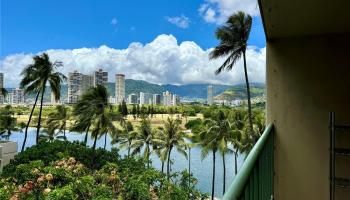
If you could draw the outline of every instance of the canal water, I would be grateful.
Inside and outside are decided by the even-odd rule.
[[[209,194],[211,193],[212,177],[212,169],[213,165],[212,160],[212,153],[209,153],[207,157],[203,160],[201,160],[201,147],[196,147],[191,149],[191,171],[198,180],[196,187],[201,191]],[[215,197],[222,197],[223,187],[223,169],[222,158],[219,152],[216,155],[216,165],[215,188]],[[184,170],[188,169],[188,161],[183,155],[178,153],[175,148],[172,152],[171,158],[173,162],[172,168],[172,172],[176,171],[180,172]],[[234,177],[234,158],[233,154],[225,155],[226,165],[226,189],[228,188]],[[23,144],[24,133],[20,132],[13,132],[9,139],[10,141],[14,141],[18,142],[18,152]],[[26,143],[26,147],[29,147],[35,144],[36,128],[29,128],[27,141]],[[66,136],[69,141],[83,141],[85,134],[71,132],[66,134]],[[151,158],[152,162],[152,166],[160,170],[161,170],[161,163],[156,155],[152,155]],[[97,140],[97,147],[104,148],[104,136]],[[241,167],[245,157],[241,154],[238,158],[238,169]],[[107,150],[109,150],[113,147],[117,147],[117,146],[110,144],[111,138],[107,136]],[[93,141],[89,136],[88,145],[92,147]],[[119,152],[122,156],[126,155],[126,151],[121,149]]]

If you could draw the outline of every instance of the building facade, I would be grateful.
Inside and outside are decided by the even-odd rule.
[[[115,83],[115,93],[116,103],[122,103],[123,100],[125,100],[125,75],[123,74],[116,74],[115,77],[116,82]]]
[[[102,69],[98,69],[100,70],[94,72],[92,76],[93,76],[93,86],[96,87],[98,85],[106,85],[108,82],[108,72],[102,70]]]
[[[168,106],[172,106],[173,94],[168,91],[164,92],[163,93],[163,105]]]
[[[25,93],[23,89],[22,89],[17,88],[13,90],[8,96],[8,102],[11,104],[24,104],[25,102]]]
[[[75,71],[68,74],[68,100],[67,98],[68,103],[76,103],[81,96],[82,95],[91,87],[93,86],[94,82],[94,77],[90,75],[85,75],[76,71]]]
[[[160,105],[161,103],[161,98],[160,94],[153,94],[153,105]]]
[[[130,94],[128,97],[128,104],[138,104],[138,98],[136,94]]]
[[[213,85],[209,85],[207,88],[207,104],[209,105],[213,105],[214,101],[214,95],[213,97],[214,91]]]

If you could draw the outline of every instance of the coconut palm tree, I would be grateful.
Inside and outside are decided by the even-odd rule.
[[[58,133],[63,133],[63,139],[66,140],[66,136],[67,122],[68,121],[70,117],[69,113],[68,108],[62,105],[58,105],[56,108],[56,110],[48,115],[48,117],[46,121],[47,122],[47,126],[51,128],[49,129],[53,129],[53,131],[58,130],[57,134]]]
[[[249,131],[254,138],[252,113],[250,95],[249,79],[248,78],[246,59],[246,53],[247,45],[252,24],[252,17],[244,12],[237,12],[229,17],[225,24],[216,30],[216,39],[220,40],[220,44],[213,49],[210,53],[210,59],[216,59],[220,57],[227,57],[223,64],[216,70],[215,74],[220,74],[224,70],[231,70],[236,62],[242,57],[243,57],[245,77],[248,105]],[[253,139],[256,141],[256,138]]]
[[[105,134],[105,133],[116,134],[118,133],[118,131],[112,122],[112,117],[109,111],[111,110],[112,106],[108,102],[108,95],[107,90],[103,85],[98,85],[95,87],[91,88],[84,94],[82,96],[74,107],[73,113],[78,120],[80,119],[83,121],[77,121],[75,125],[78,129],[86,128],[91,130],[91,134],[94,139],[93,150],[96,150],[96,145],[97,139]]]
[[[130,158],[132,141],[135,140],[138,133],[139,132],[135,131],[134,130],[132,123],[128,121],[129,122],[123,123],[121,123],[124,128],[120,135],[121,136],[112,137],[112,141],[111,142],[112,144],[116,144],[119,143],[121,148],[123,148],[127,149],[127,156]]]
[[[21,74],[23,78],[20,84],[20,87],[25,89],[25,93],[36,93],[36,97],[27,125],[25,132],[25,136],[22,148],[23,152],[26,141],[28,128],[36,105],[38,100],[39,94],[41,94],[41,100],[37,129],[36,137],[36,141],[38,144],[39,133],[41,125],[41,119],[43,102],[46,86],[48,83],[54,95],[56,100],[60,100],[60,92],[61,84],[66,78],[62,73],[56,72],[57,68],[63,66],[62,62],[59,61],[51,62],[49,58],[48,54],[44,53],[42,55],[38,55],[33,57],[34,63],[29,65],[25,67]]]
[[[143,158],[146,163],[147,161],[147,167],[149,167],[150,160],[149,160],[151,152],[151,145],[153,144],[154,134],[154,133],[151,127],[151,123],[149,119],[145,117],[142,117],[141,122],[134,140],[133,141],[131,146],[134,150],[132,151],[132,155],[134,155],[141,152],[141,151],[144,146]]]
[[[13,117],[14,112],[11,107],[12,106],[7,105],[5,108],[0,111],[0,136],[1,136],[7,139],[9,138],[12,132],[13,131],[17,131],[18,129],[16,125],[17,125],[17,121],[16,118]]]
[[[232,138],[232,133],[231,124],[222,110],[217,111],[219,112],[214,112],[211,114],[213,118],[209,118],[204,121],[204,123],[208,129],[202,133],[203,139],[202,137],[203,141],[200,141],[204,147],[204,149],[208,148],[212,150],[214,152],[214,151],[218,151],[220,152],[222,156],[223,166],[223,194],[225,193],[226,183],[226,165],[225,154],[233,152],[228,147],[228,145]],[[203,150],[201,155],[206,156],[208,152],[204,151]],[[209,147],[206,146],[209,145]],[[215,156],[214,154],[212,155]]]
[[[187,158],[187,154],[185,150],[187,145],[185,139],[185,134],[181,129],[180,124],[181,126],[181,122],[180,120],[176,120],[168,117],[168,118],[164,125],[163,132],[162,134],[165,136],[165,148],[164,153],[167,153],[167,155],[164,155],[167,160],[167,175],[168,179],[170,178],[171,166],[171,153],[174,147],[176,150]]]

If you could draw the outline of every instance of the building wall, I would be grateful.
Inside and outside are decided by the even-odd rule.
[[[322,200],[329,200],[329,133],[328,124],[330,111],[336,112],[336,122],[350,125],[350,34],[347,35],[336,35],[296,38],[285,38],[267,42],[267,120],[274,123],[276,132],[275,171],[275,199],[282,200],[309,200],[313,199]],[[342,158],[337,160],[339,175],[350,177],[350,158]],[[337,199],[348,199],[350,195],[350,189],[337,189]],[[350,134],[344,135],[338,140],[338,145],[344,145],[350,148]]]
[[[115,91],[116,103],[121,103],[124,99],[125,101],[125,75],[123,74],[116,74],[115,77],[116,81],[115,86]]]

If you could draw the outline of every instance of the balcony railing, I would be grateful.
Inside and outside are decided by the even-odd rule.
[[[236,176],[234,180],[225,194],[223,200],[273,200],[274,178],[274,135],[273,124],[269,124],[260,138],[248,155],[242,167]]]

